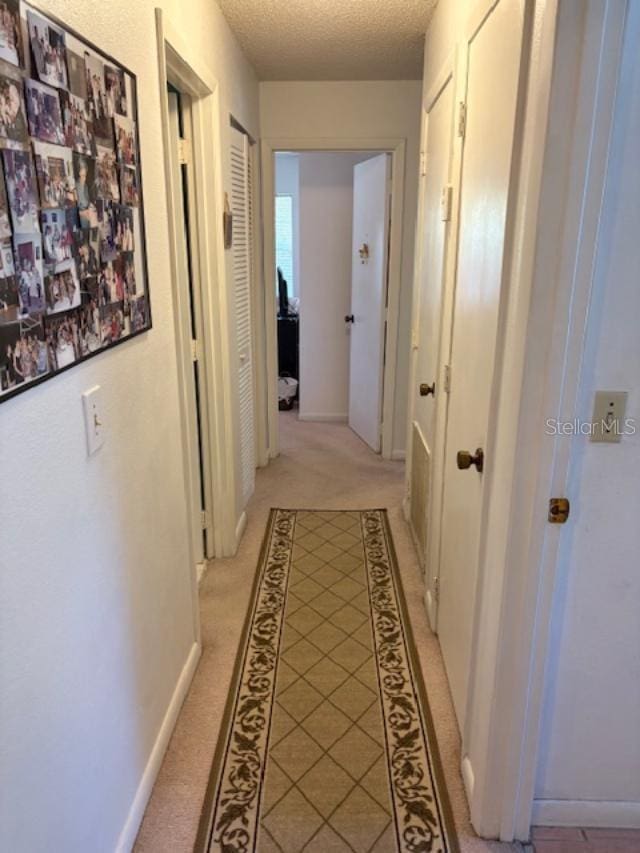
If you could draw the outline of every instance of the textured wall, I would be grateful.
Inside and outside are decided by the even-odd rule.
[[[154,7],[161,4],[198,60],[209,66],[221,85],[223,117],[232,112],[257,137],[259,92],[252,71],[242,57],[216,5],[208,0],[191,0],[188,10],[177,0],[108,0],[53,0],[40,4],[137,73],[153,330],[0,406],[0,504],[3,508],[0,549],[0,849],[16,853],[112,851],[122,829],[171,696],[193,641],[175,350],[170,282]],[[107,436],[105,446],[92,459],[87,459],[80,394],[95,384],[102,385]]]
[[[393,449],[397,452],[404,451],[406,436],[408,379],[415,229],[417,205],[421,83],[412,81],[370,81],[366,82],[328,82],[260,83],[261,136],[273,138],[347,138],[387,137],[406,138],[405,188],[404,202],[400,308],[394,412]]]

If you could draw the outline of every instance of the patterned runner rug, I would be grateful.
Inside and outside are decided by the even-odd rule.
[[[214,853],[347,853],[447,853],[458,850],[433,729],[404,602],[386,511],[271,511],[250,609],[205,801],[195,850]]]

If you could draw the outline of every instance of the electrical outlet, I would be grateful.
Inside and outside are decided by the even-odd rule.
[[[627,391],[597,391],[595,395],[592,423],[591,441],[613,443],[620,442],[625,429],[625,417],[627,397]]]
[[[100,386],[97,385],[82,394],[87,442],[87,448],[89,457],[98,451],[103,446],[105,439],[105,432],[104,419],[102,413],[102,395]]]

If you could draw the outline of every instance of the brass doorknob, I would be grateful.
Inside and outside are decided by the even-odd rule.
[[[483,472],[484,456],[483,448],[477,448],[474,456],[469,451],[463,450],[457,452],[457,467],[461,470],[468,470],[473,464],[478,472]]]
[[[419,388],[419,392],[420,396],[426,396],[430,395],[435,396],[435,382],[430,385],[426,383],[420,383]]]

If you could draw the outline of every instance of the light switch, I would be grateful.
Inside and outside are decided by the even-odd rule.
[[[597,391],[595,395],[592,423],[591,442],[608,442],[615,443],[620,442],[625,430],[625,417],[627,397],[627,391]]]
[[[102,394],[100,385],[97,385],[82,394],[87,440],[87,445],[88,455],[93,455],[104,444],[105,436],[104,420],[102,414]]]

